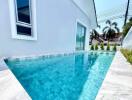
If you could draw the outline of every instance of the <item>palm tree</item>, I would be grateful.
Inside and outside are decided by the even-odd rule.
[[[116,33],[119,33],[120,31],[118,27],[116,26],[119,25],[115,22],[112,22],[109,20],[106,21],[107,26],[103,28],[102,32],[103,30],[103,37],[108,40],[113,39],[115,37]]]
[[[99,33],[95,30],[97,29],[93,29],[91,32],[91,38],[98,38],[99,37]],[[97,28],[100,28],[102,26],[98,25]]]

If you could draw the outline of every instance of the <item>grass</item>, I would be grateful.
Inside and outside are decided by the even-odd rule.
[[[132,64],[132,50],[125,49],[121,49],[121,51],[126,58],[129,63]]]

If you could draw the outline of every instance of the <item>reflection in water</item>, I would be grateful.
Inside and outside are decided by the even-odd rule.
[[[98,56],[99,55],[94,54],[92,55],[86,54],[88,55],[81,53],[83,54],[76,55],[75,58],[75,73],[79,75],[81,70],[83,74],[83,71],[87,71],[88,73],[88,70],[89,72],[92,66],[95,62]],[[79,72],[78,73],[78,71],[79,71]],[[86,72],[85,72],[85,73],[86,73]]]
[[[75,83],[77,87],[76,86],[76,91],[73,92],[76,94],[79,94],[77,95],[76,95],[76,99],[74,97],[74,100],[78,100],[79,100],[80,96],[81,92],[82,93],[84,85],[87,80],[89,74],[93,64],[94,64],[98,56],[99,55],[95,55],[83,54],[83,53],[75,56],[75,64],[74,69],[75,67],[75,73],[74,71],[75,75],[73,79],[74,80],[74,84]]]

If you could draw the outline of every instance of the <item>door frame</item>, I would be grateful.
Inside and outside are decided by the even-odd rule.
[[[85,40],[84,41],[84,45],[83,50],[85,50],[86,44],[85,46],[86,42],[86,38],[87,30],[87,26],[84,22],[79,19],[76,19],[76,29],[75,27],[76,31],[75,30],[76,33],[75,34],[77,35],[77,25],[79,24],[86,28],[86,30],[84,34]],[[75,47],[75,51],[77,51],[76,48],[76,44]],[[74,37],[76,38],[76,36]],[[76,40],[77,39],[75,39],[75,40]]]

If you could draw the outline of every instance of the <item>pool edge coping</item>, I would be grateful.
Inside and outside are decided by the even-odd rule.
[[[109,68],[106,75],[100,88],[97,95],[96,96],[95,100],[109,100],[107,99],[109,98],[105,99],[105,95],[103,95],[102,94],[102,90],[103,92],[103,94],[105,94],[103,90],[104,90],[105,90],[104,86],[105,88],[105,84],[108,84],[106,83],[108,79],[106,78],[108,77],[113,73],[109,72],[113,69],[112,68],[116,67],[115,64],[115,63],[118,64],[121,62],[116,62],[117,58],[117,56],[120,56],[123,60],[124,63],[129,67],[131,67],[132,66],[129,62],[128,63],[126,59],[120,51],[117,51],[115,54],[115,55]],[[116,99],[113,100],[116,100],[120,98],[122,97],[117,96]],[[132,72],[132,67],[131,70]],[[107,94],[107,93],[106,92],[106,94]],[[116,95],[116,94],[115,93],[115,95]],[[132,95],[132,94],[131,93],[131,95]],[[110,96],[109,95],[109,97],[110,97]],[[102,98],[101,99],[101,97],[102,97]],[[132,98],[130,99],[131,100]]]
[[[7,84],[3,82],[6,80],[8,80],[8,83],[10,80],[10,83],[12,86],[6,87],[4,92],[3,90],[2,92],[2,89],[0,89],[0,93],[1,93],[6,96],[2,97],[4,96],[0,97],[4,99],[3,100],[7,99],[8,100],[9,98],[13,98],[13,100],[33,100],[31,98],[24,88],[21,84],[17,79],[10,69],[9,69],[4,60],[5,58],[4,57],[0,59],[0,74],[1,72],[0,77],[0,84],[3,84],[1,85],[0,85],[3,89],[4,85],[5,84]],[[5,92],[8,92],[5,90],[7,90],[14,93],[17,92],[19,92],[19,94],[13,95]],[[12,87],[13,90],[12,91],[8,88],[11,88]],[[9,80],[8,78],[9,76]]]

